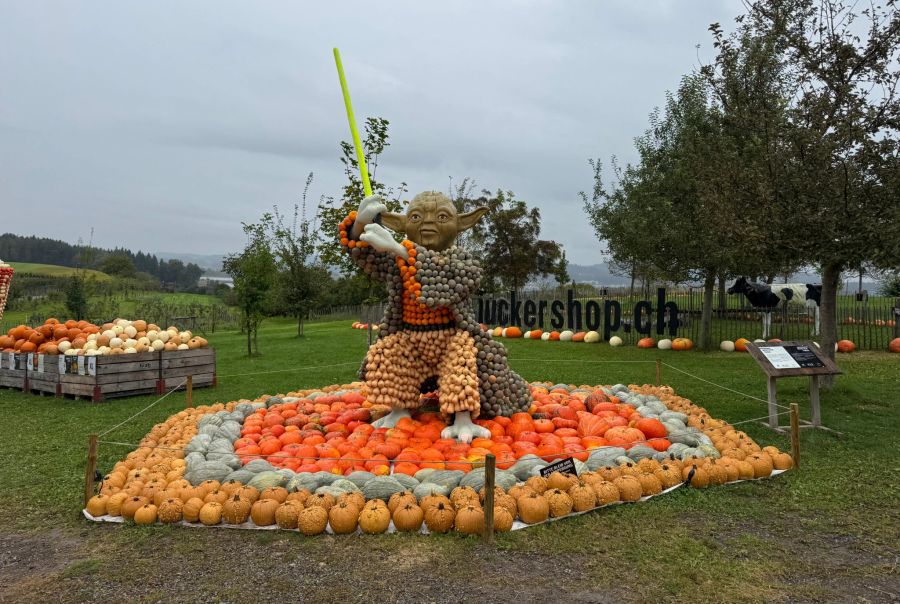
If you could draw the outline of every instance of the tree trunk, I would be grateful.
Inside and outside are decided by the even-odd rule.
[[[634,295],[634,289],[636,273],[636,267],[633,263],[631,269],[630,279],[629,300],[633,299]]]
[[[251,330],[248,323],[246,333],[247,331],[247,347],[248,357],[252,356],[252,335]]]
[[[298,314],[298,327],[297,336],[299,337],[303,337],[304,335],[304,321],[303,314]]]
[[[704,285],[703,302],[701,316],[700,347],[705,351],[709,351],[713,349],[712,344],[712,336],[711,329],[712,315],[713,295],[716,284],[716,272],[710,269],[706,274]]]
[[[726,284],[727,286],[725,274],[721,274],[718,279],[718,309],[721,317],[725,317],[726,307]]]
[[[821,330],[820,335],[822,351],[831,359],[835,360],[835,345],[837,341],[837,317],[836,300],[839,286],[841,271],[841,265],[831,264],[823,266],[822,277],[822,286],[820,308]],[[830,390],[833,386],[834,376],[829,375],[820,377],[820,384],[822,388]]]
[[[254,326],[253,331],[253,346],[255,350],[255,354],[259,355],[258,340],[258,333],[259,325],[258,323]]]

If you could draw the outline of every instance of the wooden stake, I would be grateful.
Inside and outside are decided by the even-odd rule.
[[[777,411],[776,379],[776,378],[769,375],[767,384],[768,388],[768,404],[769,426],[770,427],[777,430],[779,426]]]
[[[819,396],[819,386],[820,384],[818,375],[810,375],[810,393],[811,415],[811,424],[815,427],[821,427],[820,397]]]
[[[87,461],[85,473],[84,505],[86,507],[89,500],[94,494],[94,477],[97,465],[98,437],[96,434],[90,434],[89,439]]]
[[[186,397],[187,407],[189,408],[193,407],[193,375],[187,376],[186,389]]]
[[[799,424],[799,408],[797,403],[791,403],[790,408],[791,440],[792,455],[794,462],[794,467],[799,468],[800,462]]]
[[[496,459],[493,454],[487,454],[485,462],[485,481],[484,486],[485,490],[484,511],[484,521],[483,542],[491,545],[494,541],[494,496]]]
[[[659,386],[661,385],[661,367],[662,363],[660,358],[656,358],[656,385]]]

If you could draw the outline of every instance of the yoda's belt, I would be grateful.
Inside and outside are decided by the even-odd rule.
[[[411,331],[434,331],[448,329],[456,327],[456,322],[452,320],[446,323],[421,325],[415,325],[404,322],[401,325],[401,329]]]

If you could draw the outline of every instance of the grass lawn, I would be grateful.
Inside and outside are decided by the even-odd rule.
[[[843,439],[822,431],[802,432],[802,468],[769,480],[700,490],[682,489],[644,504],[620,506],[498,537],[496,548],[459,536],[306,537],[280,532],[98,525],[84,521],[80,513],[87,436],[110,428],[155,400],[149,396],[98,403],[29,396],[0,389],[0,482],[5,488],[0,512],[0,601],[194,601],[203,596],[215,601],[459,601],[470,599],[525,602],[563,597],[570,601],[887,601],[900,596],[898,573],[900,533],[900,494],[895,447],[900,426],[900,355],[867,352],[841,356],[838,363],[846,373],[822,399],[824,424],[844,433]],[[233,400],[352,380],[366,347],[366,332],[349,328],[349,322],[310,324],[305,338],[296,339],[292,321],[267,321],[259,334],[264,356],[247,359],[243,337],[234,332],[215,333],[210,339],[218,352],[219,387],[195,390],[196,403]],[[765,399],[764,376],[746,354],[662,352],[594,345],[507,340],[512,366],[528,380],[597,384],[653,382],[655,358],[730,388]],[[734,422],[766,415],[765,406],[664,367],[662,380],[718,417]],[[176,393],[105,438],[134,444],[155,424],[184,406],[184,394]],[[782,403],[797,401],[808,415],[805,380],[781,379],[778,390]],[[754,423],[741,426],[760,443],[789,449],[788,439]],[[130,449],[105,445],[100,448],[100,469],[107,470]]]

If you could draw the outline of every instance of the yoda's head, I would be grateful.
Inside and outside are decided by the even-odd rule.
[[[409,240],[430,250],[441,251],[452,246],[458,234],[470,228],[487,212],[487,208],[481,207],[464,214],[458,214],[451,200],[439,192],[430,191],[417,194],[409,204],[405,215],[385,212],[381,214],[382,224],[396,232],[405,233]]]

